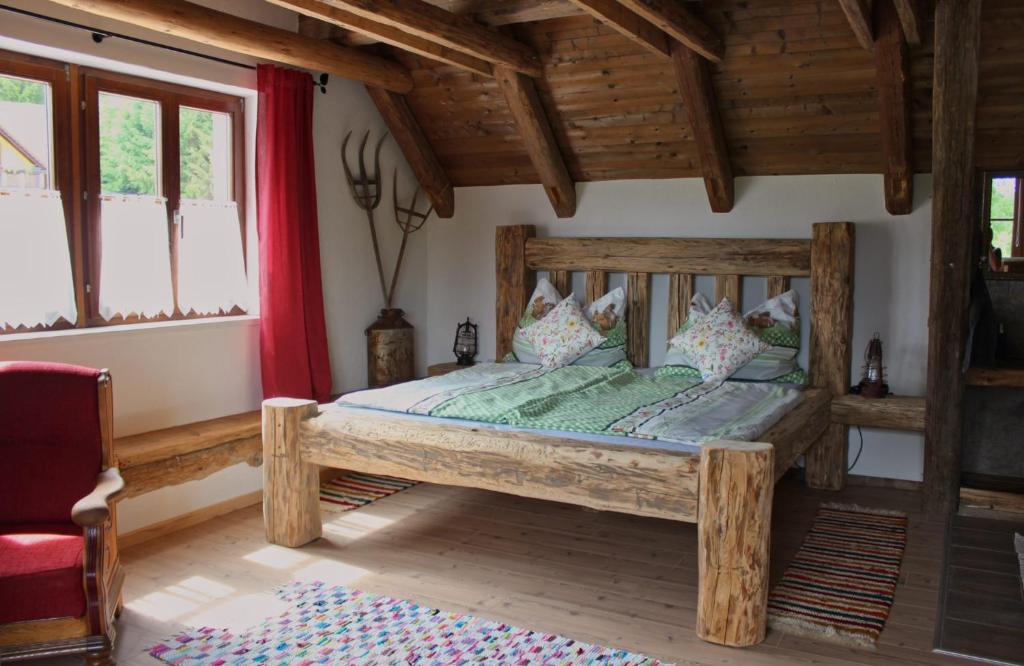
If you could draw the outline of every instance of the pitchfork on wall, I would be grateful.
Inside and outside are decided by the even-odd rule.
[[[399,206],[397,188],[397,168],[393,174],[393,201],[395,222],[402,231],[402,239],[395,267],[391,279],[390,290],[385,280],[379,244],[375,226],[374,211],[380,203],[382,191],[380,175],[380,152],[387,133],[380,138],[374,152],[374,164],[372,174],[367,173],[364,156],[369,134],[368,129],[360,145],[358,162],[359,177],[355,178],[348,164],[346,150],[352,132],[347,133],[342,146],[342,155],[343,167],[350,190],[358,206],[366,211],[368,220],[382,294],[387,310],[391,306],[408,237],[412,233],[419,230],[433,211],[433,205],[422,213],[415,210],[420,191],[418,187],[408,208]]]

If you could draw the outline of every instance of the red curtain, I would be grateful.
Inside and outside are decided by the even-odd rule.
[[[260,347],[264,398],[281,396],[315,399],[323,403],[330,399],[331,379],[322,290],[312,129],[313,83],[309,74],[261,64],[258,68],[258,88],[259,94],[256,155],[260,276]]]

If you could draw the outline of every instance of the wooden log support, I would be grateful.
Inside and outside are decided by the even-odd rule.
[[[650,291],[651,277],[650,273],[629,272],[627,276],[627,305],[626,309],[628,346],[627,353],[629,360],[635,367],[644,368],[649,366],[649,336],[651,296]]]
[[[568,271],[560,270],[549,272],[549,281],[558,293],[564,298],[570,294],[571,290],[571,275]]]
[[[622,4],[660,29],[679,44],[713,62],[719,62],[723,59],[725,48],[723,40],[712,28],[691,13],[676,0],[617,0]]]
[[[313,18],[318,20],[370,38],[370,42],[382,42],[445,64],[452,65],[473,73],[491,76],[493,71],[490,63],[462,52],[414,35],[408,34],[393,26],[377,22],[339,8],[330,6],[317,0],[267,0],[271,3],[296,12],[302,16]]]
[[[679,44],[674,44],[672,50],[672,60],[679,89],[696,145],[700,166],[712,211],[718,213],[724,213],[732,210],[734,202],[734,180],[723,125],[718,107],[708,64],[689,49]]]
[[[865,50],[872,51],[874,47],[874,37],[872,27],[872,0],[838,0],[843,11],[857,40]]]
[[[938,511],[951,511],[955,505],[960,474],[961,437],[965,380],[963,368],[967,331],[967,319],[975,228],[974,155],[981,0],[938,0],[935,21],[932,144],[933,196],[925,444],[924,485],[929,508]]]
[[[252,56],[316,71],[322,71],[401,93],[410,92],[414,86],[411,75],[398,63],[355,49],[312,38],[181,0],[53,0],[58,4],[98,16],[127,23],[177,37]]]
[[[850,223],[816,223],[812,228],[811,285],[811,307],[812,317],[810,359],[810,384],[828,389],[834,397],[847,394],[850,380],[852,324],[853,267],[854,257],[854,226]],[[829,425],[820,439],[806,454],[806,479],[810,488],[840,490],[845,486],[847,470],[848,426],[834,423]]]
[[[755,645],[763,641],[766,633],[772,497],[774,485],[773,446],[763,443],[716,441],[701,446],[698,513],[698,553],[699,579],[697,621],[697,636],[703,640],[727,646],[740,647]]]
[[[515,70],[505,67],[495,67],[495,78],[507,102],[531,161],[559,219],[573,217],[576,210],[576,196],[575,185],[569,173],[533,80]]]
[[[693,274],[673,273],[669,275],[669,300],[667,321],[668,325],[668,339],[672,338],[687,319],[689,312],[689,306],[694,294],[694,278]]]
[[[534,271],[527,268],[525,257],[527,240],[535,236],[536,231],[534,225],[515,225],[496,227],[496,357],[499,361],[512,351],[512,340],[518,322],[536,285],[536,276]]]
[[[410,35],[442,45],[496,65],[501,65],[530,76],[542,76],[541,64],[536,52],[529,46],[517,41],[498,31],[478,23],[468,16],[460,16],[422,0],[322,0],[326,4],[351,13],[374,22],[390,26]]]
[[[452,184],[412,112],[404,96],[379,88],[367,86],[368,93],[379,111],[412,170],[417,181],[429,199],[439,218],[451,218],[454,213],[454,193]]]
[[[922,397],[889,395],[883,399],[873,399],[851,394],[835,398],[831,404],[831,418],[834,423],[872,427],[916,431],[920,432],[924,430],[925,422],[925,401]]]
[[[592,16],[634,42],[658,55],[666,58],[670,56],[671,52],[668,38],[662,30],[623,5],[617,0],[570,0],[576,5]]]
[[[785,276],[767,276],[767,298],[773,298],[784,293],[790,289],[790,279]]]
[[[608,276],[606,272],[598,270],[596,271],[588,271],[586,279],[586,301],[587,305],[592,303],[601,298],[604,294],[608,292]]]
[[[883,164],[885,205],[888,212],[894,215],[904,215],[913,211],[913,182],[911,104],[912,97],[910,60],[899,17],[892,3],[888,1],[876,3],[875,12],[875,51]]]
[[[292,547],[301,546],[320,537],[323,532],[319,504],[319,466],[303,461],[300,450],[299,431],[302,420],[318,415],[317,401],[291,398],[273,398],[263,401],[264,493],[263,509],[266,538],[270,543]]]
[[[919,0],[893,0],[893,4],[898,15],[906,41],[910,44],[915,46],[921,44],[922,18],[923,9]]]
[[[741,312],[741,276],[733,274],[731,275],[715,275],[715,305],[719,303],[727,297],[737,310]]]

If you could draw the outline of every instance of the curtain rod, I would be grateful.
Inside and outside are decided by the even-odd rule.
[[[90,32],[94,42],[99,43],[110,36],[132,42],[164,49],[229,65],[246,69],[255,70],[256,66],[238,62],[215,56],[124,34],[96,28],[86,25],[6,5],[0,3],[0,10],[6,11],[39,19]]]

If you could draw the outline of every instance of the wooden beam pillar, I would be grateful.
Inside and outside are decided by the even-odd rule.
[[[302,460],[299,442],[299,430],[302,420],[318,415],[317,401],[291,398],[273,398],[263,401],[263,431],[264,519],[266,539],[271,543],[291,547],[301,546],[320,537],[323,532],[319,504],[319,467]]]
[[[908,48],[903,38],[903,30],[895,8],[889,0],[885,0],[875,5],[875,57],[876,63],[884,176],[885,205],[888,212],[894,215],[910,214],[913,209],[913,178],[911,116],[911,74]]]
[[[921,34],[923,19],[922,15],[924,10],[919,0],[893,0],[893,4],[900,20],[905,38],[908,43],[912,45],[919,45],[921,42]]]
[[[576,196],[575,185],[565,164],[546,113],[541,103],[534,80],[508,67],[495,67],[495,78],[506,99],[532,163],[559,218],[573,217],[576,210]]]
[[[861,46],[868,51],[872,51],[874,46],[874,37],[872,27],[872,0],[838,0],[854,34]]]
[[[834,397],[848,393],[851,371],[852,310],[854,251],[854,226],[850,223],[819,223],[812,226],[811,282],[811,312],[810,385],[828,389]],[[847,471],[848,425],[830,424],[821,437],[806,453],[806,480],[810,488],[840,490],[845,486]]]
[[[400,148],[421,187],[429,199],[439,218],[451,218],[454,213],[454,196],[453,187],[428,140],[422,131],[404,96],[383,89],[367,86],[368,92]]]
[[[766,633],[772,499],[774,484],[774,447],[768,443],[717,441],[702,445],[700,462],[698,516],[698,555],[699,577],[697,621],[697,636],[703,640],[733,647],[751,646],[763,641]]]
[[[606,25],[614,29],[627,38],[658,55],[664,57],[669,57],[671,52],[668,38],[662,30],[623,5],[617,0],[570,0],[577,6]]]
[[[959,481],[965,376],[963,372],[975,223],[974,168],[975,125],[980,34],[981,0],[938,0],[935,17],[932,156],[933,187],[927,393],[926,406],[924,486],[929,508],[938,511],[951,511],[955,506]]]
[[[672,59],[679,88],[698,150],[698,156],[712,212],[722,213],[731,211],[734,203],[734,181],[723,127],[707,62],[685,47],[677,43],[672,46]]]
[[[713,29],[690,12],[677,0],[617,0],[622,4],[661,30],[676,42],[712,61],[719,62],[723,59],[725,49],[723,40]]]
[[[534,237],[536,232],[534,225],[497,226],[495,247],[496,257],[496,358],[500,361],[508,353],[513,351],[512,342],[514,333],[519,320],[536,285],[536,274],[526,266],[526,243],[528,239]]]
[[[181,0],[53,0],[58,4],[74,9],[211,46],[312,70],[326,72],[404,94],[412,90],[413,82],[407,70],[398,63],[355,49],[312,38]]]

